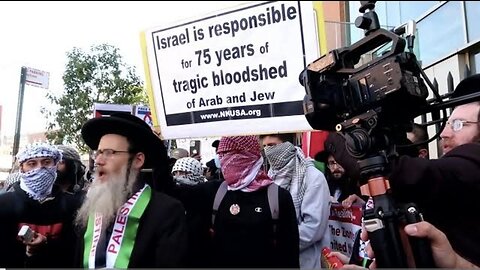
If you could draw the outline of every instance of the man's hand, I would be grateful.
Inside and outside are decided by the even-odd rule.
[[[46,245],[47,241],[47,237],[39,233],[35,232],[35,233],[34,237],[30,240],[30,242],[23,241],[23,242],[26,246],[26,255],[30,257],[31,256],[35,254],[40,248]]]
[[[429,238],[434,262],[438,268],[478,268],[478,266],[474,265],[458,255],[451,246],[445,234],[428,222],[424,221],[407,225],[404,229],[407,235],[417,237]],[[366,251],[369,257],[374,258],[374,254],[370,244],[366,246]],[[368,233],[363,228],[361,237],[364,241],[368,240]],[[370,265],[370,269],[376,268],[375,262]]]
[[[405,226],[405,231],[408,235],[418,237],[425,237],[429,239],[431,243],[432,254],[435,263],[437,267],[442,268],[479,268],[461,257],[454,251],[447,238],[445,234],[429,223],[424,221],[418,223],[412,224]]]
[[[348,264],[350,259],[344,254],[340,252],[335,251],[331,251],[328,255],[327,253],[327,257],[331,257],[334,256],[338,258],[344,265],[340,268],[338,269],[352,269],[357,270],[362,269],[366,269],[366,268],[353,264]]]
[[[352,204],[356,203],[361,204],[365,204],[365,201],[357,195],[355,194],[353,194],[349,196],[344,200],[342,201],[342,205],[344,208],[348,208],[352,206]]]

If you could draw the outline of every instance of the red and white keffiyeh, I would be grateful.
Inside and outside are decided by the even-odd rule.
[[[219,156],[223,175],[228,185],[228,190],[239,190],[249,192],[257,190],[262,187],[270,185],[273,182],[262,168],[263,160],[260,151],[260,146],[258,138],[255,136],[234,136],[230,137],[222,137],[220,141],[217,153]]]

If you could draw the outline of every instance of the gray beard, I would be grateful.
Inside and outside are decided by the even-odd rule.
[[[82,205],[78,211],[75,221],[75,225],[85,228],[87,225],[89,216],[97,213],[102,216],[102,229],[104,229],[113,222],[120,207],[127,201],[128,197],[132,195],[134,186],[138,175],[134,170],[130,170],[128,177],[127,172],[128,165],[125,165],[118,174],[109,176],[104,182],[97,181],[98,174],[95,172],[94,179],[87,192],[86,197]]]

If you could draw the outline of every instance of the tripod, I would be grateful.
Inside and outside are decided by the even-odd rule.
[[[422,221],[423,219],[415,203],[396,204],[393,199],[389,181],[387,177],[387,168],[390,157],[395,155],[395,144],[402,135],[406,137],[406,131],[400,126],[385,128],[379,128],[383,125],[378,125],[378,114],[372,110],[361,115],[337,125],[337,131],[340,131],[345,138],[347,151],[351,155],[359,160],[361,191],[363,195],[372,197],[374,206],[364,211],[363,220],[366,229],[373,249],[378,268],[407,268],[418,267],[423,268],[434,267],[431,249],[428,240],[406,236],[402,230],[404,225]]]

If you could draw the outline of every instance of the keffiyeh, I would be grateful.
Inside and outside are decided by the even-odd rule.
[[[186,158],[181,158],[176,161],[172,169],[172,173],[179,171],[186,172],[186,174],[181,176],[174,176],[175,181],[180,184],[193,185],[203,182],[205,182],[205,178],[203,174],[202,164],[197,160],[193,158],[189,157],[184,157]]]
[[[17,161],[21,164],[27,160],[35,158],[44,157],[49,157],[53,159],[56,165],[62,158],[62,153],[58,148],[51,144],[45,143],[39,142],[41,143],[35,143],[28,145],[20,152],[16,155]]]
[[[258,138],[255,136],[234,136],[232,137],[222,137],[220,141],[217,153],[219,156],[223,175],[228,185],[228,190],[240,190],[246,192],[254,191],[269,185],[273,182],[262,169],[263,159],[260,152],[260,147]]]
[[[305,173],[308,166],[314,166],[313,163],[307,160],[300,148],[296,147],[291,142],[286,142],[272,146],[267,146],[264,148],[265,154],[268,160],[270,167],[268,174],[276,184],[288,190],[292,196],[293,202],[298,214],[306,190],[305,179]]]
[[[45,157],[52,158],[54,162],[54,166],[48,167],[39,167],[29,171],[21,173],[20,187],[33,199],[39,201],[43,201],[51,194],[52,188],[56,178],[57,172],[56,166],[62,158],[62,154],[57,147],[47,143],[35,143],[28,145],[20,152],[16,156],[20,166],[25,162],[32,159]]]

